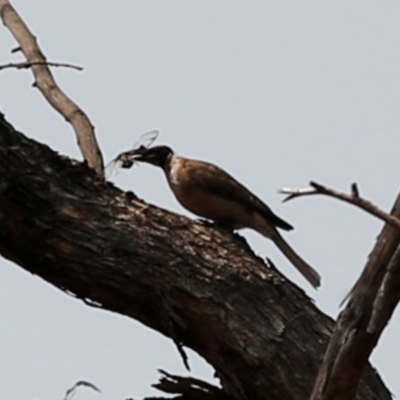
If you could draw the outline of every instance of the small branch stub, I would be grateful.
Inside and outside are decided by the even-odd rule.
[[[359,192],[358,187],[356,183],[352,183],[351,186],[351,190],[352,196],[358,198],[359,196]]]

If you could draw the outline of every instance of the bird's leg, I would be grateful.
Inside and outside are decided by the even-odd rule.
[[[204,219],[198,219],[198,223],[199,222],[204,225],[215,228],[220,229],[231,232],[235,230],[235,224],[231,221],[225,221],[227,220],[221,221],[212,221]]]
[[[230,221],[215,221],[214,224],[215,227],[221,229],[226,230],[231,232],[235,230],[236,229],[235,224],[234,222]]]

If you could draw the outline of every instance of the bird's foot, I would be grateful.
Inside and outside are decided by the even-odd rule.
[[[228,221],[212,221],[204,219],[198,219],[198,223],[199,222],[204,225],[209,227],[213,227],[219,229],[220,229],[231,232],[235,230],[235,228],[234,224]]]

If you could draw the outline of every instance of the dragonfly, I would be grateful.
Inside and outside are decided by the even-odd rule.
[[[130,150],[123,152],[119,154],[110,162],[109,162],[105,168],[105,174],[108,180],[113,176],[117,175],[121,168],[128,169],[132,167],[135,163],[134,159],[136,155],[145,150],[149,148],[154,142],[157,138],[159,134],[159,130],[152,130],[142,134]]]

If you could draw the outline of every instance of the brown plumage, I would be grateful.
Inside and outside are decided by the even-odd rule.
[[[272,212],[269,207],[234,178],[216,165],[206,162],[189,159],[175,155],[168,146],[156,146],[145,150],[135,156],[135,160],[149,163],[161,167],[164,171],[170,187],[175,196],[182,206],[198,216],[229,225],[237,229],[250,228],[255,230],[264,236],[270,238],[291,262],[316,289],[320,284],[320,275],[300,257],[281,236],[277,228],[285,230],[293,230],[292,226]]]

